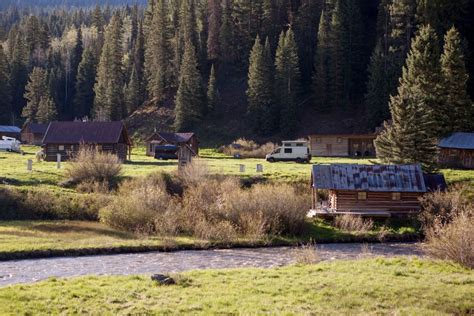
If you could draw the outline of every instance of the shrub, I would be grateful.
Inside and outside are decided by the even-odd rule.
[[[459,214],[465,212],[469,212],[468,209],[472,202],[468,198],[466,193],[468,188],[463,186],[455,186],[455,187],[445,192],[438,191],[426,194],[420,199],[421,205],[421,210],[419,218],[424,228],[432,226],[436,222],[443,224],[449,223],[451,220]]]
[[[152,176],[153,177],[142,178],[131,180],[126,182],[121,185],[117,194],[111,203],[104,208],[100,210],[100,220],[112,227],[120,229],[144,234],[156,231],[155,224],[156,221],[162,220],[171,202],[171,196],[167,193],[165,183],[162,177]]]
[[[350,232],[354,232],[365,233],[373,229],[374,224],[371,219],[364,219],[360,216],[346,214],[344,215],[336,216],[334,220],[334,226],[344,231]]]
[[[269,142],[262,145],[259,145],[255,142],[251,140],[247,140],[242,138],[235,141],[231,144],[227,146],[221,148],[220,151],[228,155],[233,156],[238,154],[243,158],[265,158],[266,154],[268,154],[274,150],[277,146],[273,143]]]
[[[62,192],[58,193],[47,190],[31,190],[21,191],[14,189],[4,188],[0,188],[0,220],[97,220],[99,209],[108,203],[110,199],[108,196],[100,194],[74,194]]]
[[[470,268],[474,268],[474,214],[472,204],[469,212],[462,212],[453,216],[449,222],[435,221],[430,227],[426,229],[426,239],[424,247],[428,254],[436,258],[453,261]]]
[[[313,243],[309,243],[309,244],[299,247],[293,251],[293,255],[294,257],[295,263],[299,264],[306,265],[316,264],[319,260],[318,254],[316,249],[316,245]]]
[[[103,152],[88,146],[82,145],[81,147],[71,162],[66,168],[66,174],[69,179],[69,182],[76,184],[88,181],[107,182],[113,185],[121,174],[122,167],[120,159],[115,155],[107,152]]]

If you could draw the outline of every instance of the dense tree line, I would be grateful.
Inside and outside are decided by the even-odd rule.
[[[232,82],[246,81],[247,113],[237,113],[255,133],[264,136],[280,133],[290,135],[297,132],[299,120],[310,107],[321,112],[363,111],[367,117],[367,130],[372,130],[388,119],[393,119],[384,141],[380,140],[380,148],[399,137],[397,124],[408,124],[403,115],[423,121],[428,125],[416,124],[418,129],[436,126],[434,138],[455,130],[470,130],[468,120],[472,106],[468,93],[470,85],[469,74],[473,64],[469,47],[474,44],[472,22],[468,16],[474,11],[469,1],[429,0],[255,0],[149,0],[145,6],[113,6],[80,8],[72,10],[11,7],[0,12],[0,123],[20,124],[26,121],[68,120],[86,117],[97,120],[122,120],[144,104],[159,106],[174,106],[176,130],[191,130],[199,127],[222,103],[221,87]],[[432,56],[432,63],[416,58],[429,52]],[[423,81],[415,78],[427,78],[429,87],[422,86]],[[421,100],[409,100],[416,91]],[[432,47],[423,46],[425,36]]]

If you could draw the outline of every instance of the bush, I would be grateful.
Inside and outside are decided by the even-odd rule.
[[[346,214],[344,215],[336,216],[334,220],[334,226],[344,231],[350,232],[354,232],[365,233],[373,229],[374,224],[371,219],[364,219],[360,216]]]
[[[470,268],[474,268],[474,213],[471,206],[470,212],[463,212],[455,215],[451,218],[450,222],[444,223],[440,221],[435,221],[430,227],[426,229],[426,239],[424,247],[428,254],[436,258],[453,261]]]
[[[232,156],[239,155],[243,158],[265,158],[266,154],[268,154],[274,150],[277,146],[273,143],[269,142],[262,145],[259,145],[251,140],[247,140],[242,138],[235,141],[231,144],[220,148],[220,151],[228,155]]]
[[[114,184],[121,173],[122,168],[120,159],[115,155],[107,152],[103,152],[88,146],[82,145],[78,152],[68,165],[66,168],[66,174],[69,179],[68,181],[75,184],[89,181],[106,182],[112,184]]]
[[[163,179],[160,175],[153,175],[146,178],[141,178],[128,181],[121,185],[117,195],[109,205],[100,210],[100,220],[110,226],[116,228],[128,231],[144,233],[150,233],[156,231],[155,222],[161,220],[165,215],[171,201],[171,196],[167,193],[165,183]]]
[[[99,209],[109,202],[109,196],[98,194],[83,194],[57,193],[46,190],[32,190],[22,191],[6,188],[0,188],[0,220],[98,220]]]
[[[423,226],[427,228],[431,226],[435,223],[445,224],[450,222],[456,216],[464,212],[468,212],[468,209],[472,202],[468,198],[466,193],[468,188],[464,186],[455,186],[455,187],[445,192],[438,191],[426,194],[420,199],[421,205],[421,210],[419,218]]]

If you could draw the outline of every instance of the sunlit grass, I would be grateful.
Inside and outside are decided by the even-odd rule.
[[[51,279],[31,285],[17,285],[0,289],[0,314],[92,314],[96,315],[137,314],[197,314],[201,315],[220,314],[358,314],[424,315],[469,314],[474,310],[474,272],[451,264],[411,258],[401,258],[387,259],[377,258],[373,259],[325,262],[314,265],[293,266],[271,269],[257,269],[253,268],[186,272],[178,275],[173,275],[177,281],[177,285],[161,286],[150,280],[149,276],[93,276],[68,279]]]

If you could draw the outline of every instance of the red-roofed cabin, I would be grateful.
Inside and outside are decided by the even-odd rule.
[[[194,133],[178,133],[160,132],[156,132],[149,136],[146,140],[146,146],[147,150],[146,152],[148,156],[155,156],[155,149],[157,146],[170,145],[174,145],[180,147],[183,145],[187,145],[192,152],[193,156],[197,156],[199,152],[199,143],[197,138]]]
[[[114,122],[51,122],[48,127],[43,140],[43,146],[46,156],[46,161],[56,161],[57,154],[61,154],[61,160],[69,160],[79,149],[81,144],[96,146],[99,150],[109,152],[115,154],[123,161],[127,160],[127,155],[130,160],[132,142],[125,126],[121,121]]]

